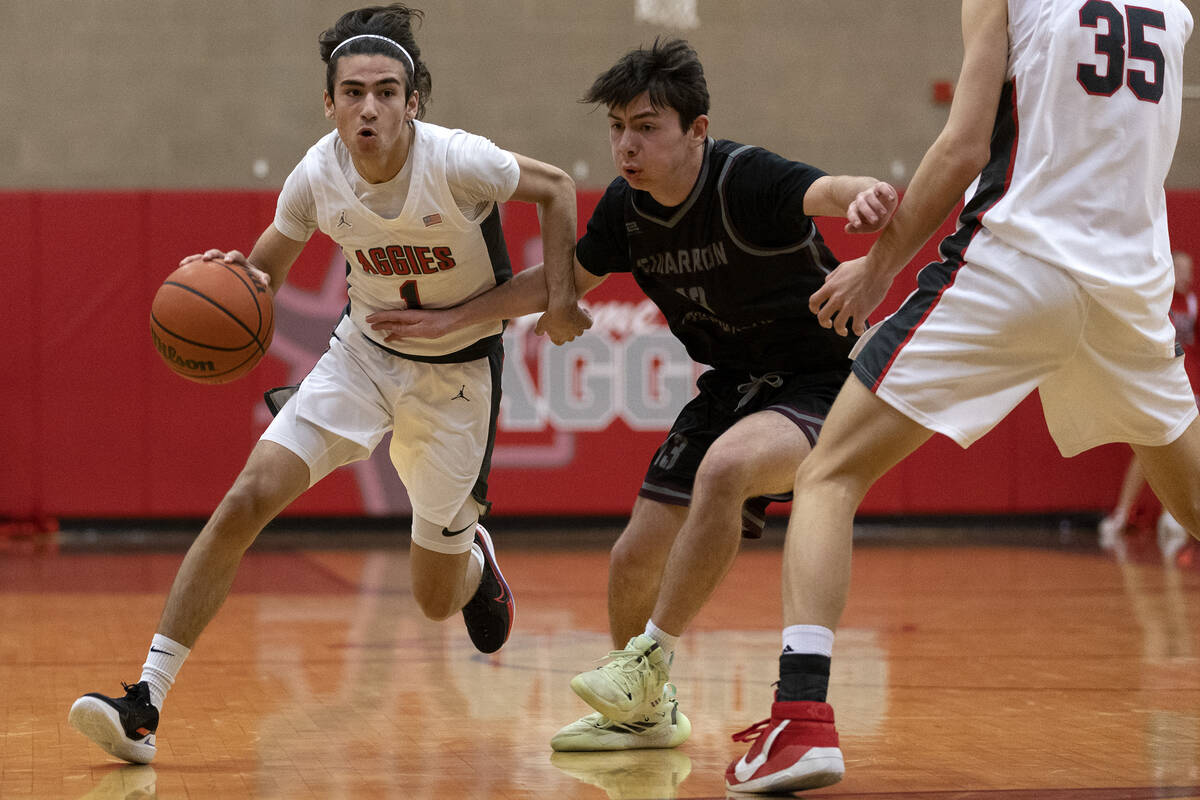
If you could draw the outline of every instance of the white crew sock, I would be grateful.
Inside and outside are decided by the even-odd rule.
[[[783,653],[813,654],[831,657],[834,640],[834,632],[822,626],[814,625],[792,625],[783,629],[782,639]]]
[[[643,634],[649,636],[657,642],[666,655],[668,665],[672,665],[675,651],[679,638],[664,631],[654,624],[653,620],[649,620]]]
[[[161,712],[165,697],[175,681],[177,673],[190,653],[190,649],[160,634],[155,633],[140,679],[148,684],[152,704]]]

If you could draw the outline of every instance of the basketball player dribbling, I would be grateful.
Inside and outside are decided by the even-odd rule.
[[[946,127],[924,157],[891,221],[865,257],[841,263],[809,301],[821,323],[842,334],[862,332],[896,276],[967,192],[957,231],[940,243],[943,260],[921,270],[917,289],[899,309],[862,338],[852,372],[825,420],[820,438],[798,469],[784,555],[784,624],[778,688],[769,718],[734,735],[750,749],[726,768],[727,788],[743,792],[788,792],[827,785],[841,779],[845,765],[826,693],[834,635],[849,589],[853,514],[872,483],[938,431],[966,447],[990,430],[1035,388],[1039,391],[1050,432],[1064,456],[1114,441],[1129,441],[1162,503],[1193,536],[1200,535],[1200,422],[1168,313],[1174,288],[1163,186],[1178,138],[1184,46],[1193,28],[1192,16],[1181,0],[1147,0],[1135,6],[1100,0],[963,0],[964,61]],[[701,606],[693,594],[666,586],[651,617],[661,628],[681,634]],[[624,680],[644,698],[656,697],[668,675],[642,663]],[[686,575],[688,563],[671,563],[669,569]]]
[[[335,468],[367,457],[386,433],[394,430],[389,453],[414,507],[410,556],[413,595],[425,616],[438,621],[462,611],[471,640],[482,653],[500,649],[510,633],[516,604],[497,565],[489,533],[477,522],[487,507],[486,486],[500,397],[501,325],[497,320],[396,350],[363,320],[369,313],[390,308],[454,306],[512,277],[496,204],[511,199],[539,204],[550,306],[537,328],[561,344],[591,324],[576,302],[571,266],[577,215],[573,181],[558,168],[502,150],[482,137],[421,122],[432,81],[411,30],[422,13],[397,4],[349,11],[319,37],[320,51],[328,70],[324,112],[337,128],[315,144],[285,182],[273,221],[248,255],[212,250],[184,259],[222,259],[250,267],[258,280],[278,288],[314,231],[319,228],[341,247],[349,266],[349,306],[335,329],[327,352],[282,407],[252,451],[246,465],[189,550],[171,588],[139,682],[127,686],[123,698],[89,693],[72,704],[69,722],[113,755],[138,764],[152,761],[162,702],[195,642],[226,598],[242,556],[268,521]]]

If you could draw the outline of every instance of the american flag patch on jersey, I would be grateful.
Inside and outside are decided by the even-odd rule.
[[[438,213],[423,216],[422,220],[425,227],[428,227],[442,223],[442,216]]]

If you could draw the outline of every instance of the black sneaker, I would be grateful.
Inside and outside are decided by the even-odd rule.
[[[145,764],[151,762],[156,753],[155,734],[159,718],[158,709],[151,703],[148,684],[144,681],[132,685],[121,683],[126,692],[124,697],[114,698],[91,692],[75,700],[69,712],[69,723],[112,755],[133,763]]]
[[[273,388],[263,393],[264,401],[270,412],[273,417],[277,416],[282,408],[291,397],[295,395],[299,388],[299,384]]]
[[[500,649],[508,638],[515,616],[515,602],[509,587],[496,563],[491,538],[483,526],[476,524],[475,542],[482,551],[484,562],[480,585],[473,596],[462,609],[465,624],[474,646],[483,653],[493,653]]]

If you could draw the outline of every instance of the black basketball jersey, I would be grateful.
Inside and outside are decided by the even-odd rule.
[[[575,252],[580,264],[595,275],[630,271],[647,296],[661,309],[671,330],[695,361],[715,367],[757,372],[849,372],[849,353],[856,337],[843,337],[821,326],[808,308],[809,297],[838,263],[803,208],[804,193],[824,172],[759,148],[709,139],[696,185],[685,202],[670,209],[657,204],[647,192],[632,189],[623,177],[613,181],[601,199]]]

